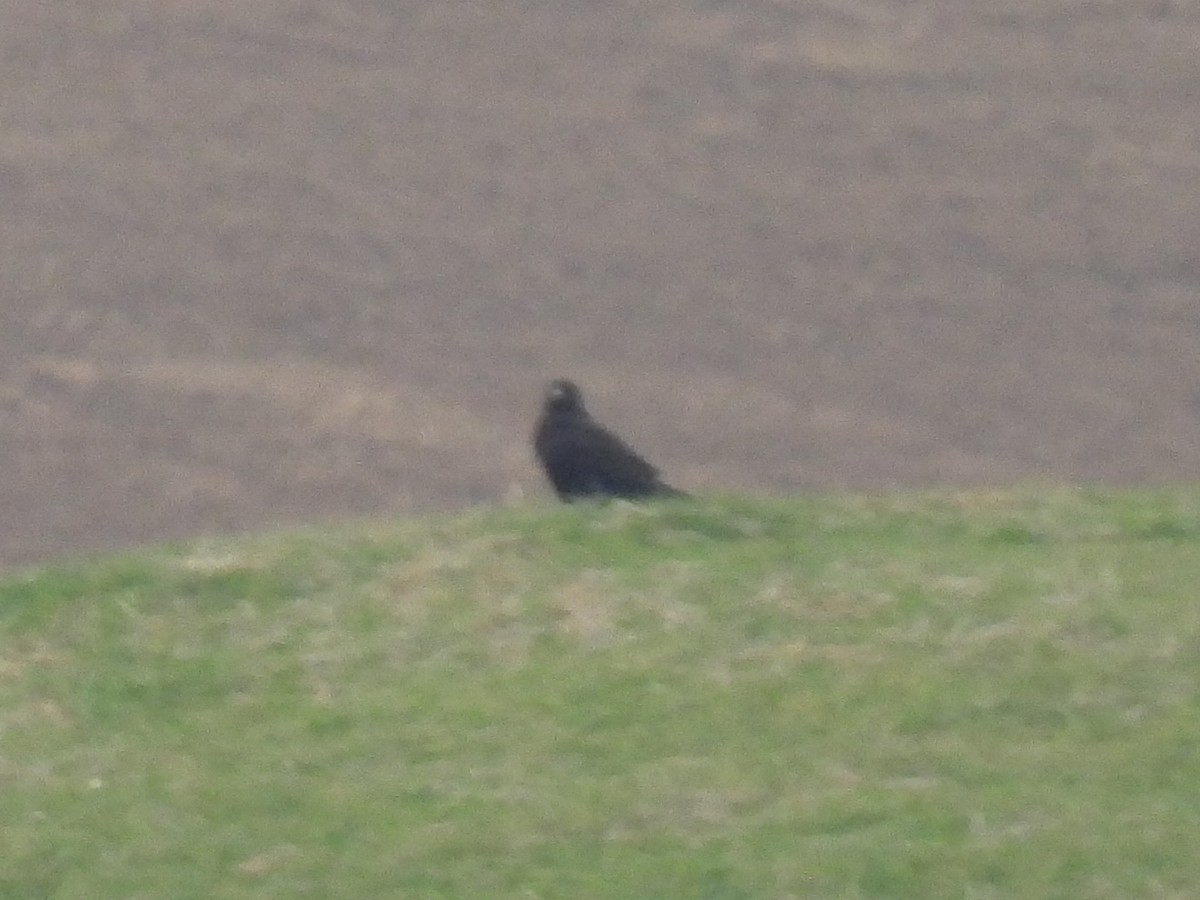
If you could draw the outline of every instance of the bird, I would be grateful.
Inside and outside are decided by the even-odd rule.
[[[589,414],[584,405],[580,389],[570,379],[560,378],[549,383],[534,435],[534,451],[558,498],[567,503],[577,500],[611,498],[640,499],[656,497],[681,497],[687,495],[663,481],[657,469]]]

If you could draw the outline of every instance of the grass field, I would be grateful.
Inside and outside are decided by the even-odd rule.
[[[1033,487],[1017,491],[688,501],[651,506],[509,507],[463,515],[192,543],[9,575],[0,588],[0,896],[17,898],[746,897],[1186,897],[1200,884],[1200,603],[1200,488],[1152,493]]]

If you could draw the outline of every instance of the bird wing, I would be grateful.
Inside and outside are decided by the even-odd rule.
[[[658,482],[658,470],[613,433],[598,423],[588,420],[577,432],[572,442],[581,473],[586,471],[591,490],[598,493],[617,494],[640,494],[653,492]]]
[[[575,415],[569,417],[553,416],[543,419],[534,444],[551,480],[560,494],[577,495],[647,496],[671,491],[660,479],[658,470],[612,432],[588,416]]]

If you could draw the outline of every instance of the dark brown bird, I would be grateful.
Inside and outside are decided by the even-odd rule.
[[[615,497],[631,499],[685,495],[662,480],[657,469],[645,460],[619,438],[591,417],[584,406],[579,388],[571,380],[559,379],[549,384],[534,438],[535,453],[560,500],[568,503],[578,499]]]

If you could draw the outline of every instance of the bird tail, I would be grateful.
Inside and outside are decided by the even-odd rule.
[[[691,495],[664,482],[660,481],[656,485],[655,495],[660,497],[669,498],[676,498],[680,499],[689,498]]]

